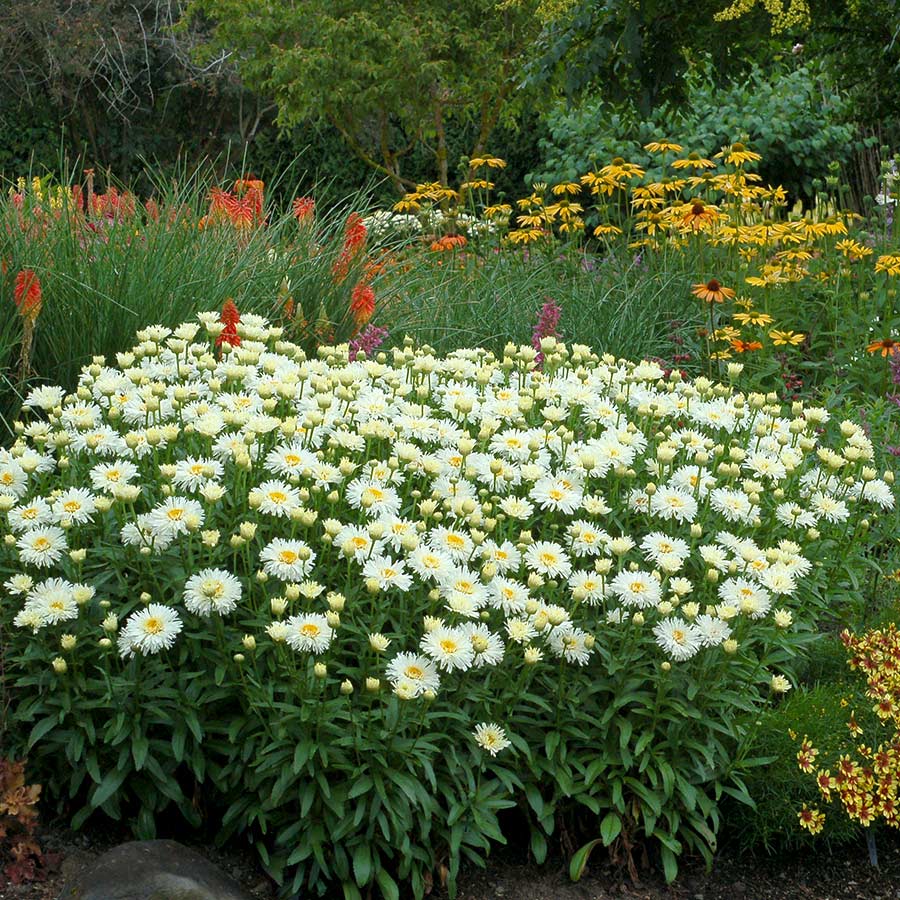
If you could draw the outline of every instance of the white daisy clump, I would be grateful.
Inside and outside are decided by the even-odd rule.
[[[408,342],[370,356],[341,344],[307,352],[261,316],[242,315],[229,342],[218,312],[174,329],[151,325],[113,365],[99,356],[84,370],[74,391],[42,386],[28,395],[12,446],[0,450],[0,567],[15,640],[47,642],[47,660],[59,651],[63,634],[71,657],[117,642],[121,656],[152,655],[183,640],[189,652],[218,647],[258,684],[272,678],[296,691],[318,684],[323,696],[342,683],[344,703],[370,703],[382,684],[402,701],[466,703],[475,695],[514,705],[530,678],[571,679],[570,687],[602,670],[662,660],[670,669],[727,673],[729,660],[757,660],[797,639],[814,623],[834,548],[851,555],[894,509],[893,473],[875,468],[875,449],[860,425],[829,421],[828,412],[701,378],[691,381],[652,362],[629,362],[553,339],[536,349],[509,344],[499,355],[477,347],[441,355]],[[479,741],[490,752],[507,745],[499,726],[484,724]]]

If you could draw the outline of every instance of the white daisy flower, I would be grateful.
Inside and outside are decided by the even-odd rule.
[[[703,646],[711,647],[720,645],[731,636],[732,631],[726,622],[719,618],[705,614],[701,614],[695,619],[694,624],[699,634],[700,641]]]
[[[652,514],[665,520],[672,520],[682,523],[692,523],[696,517],[698,509],[697,502],[692,495],[680,489],[664,486],[657,489],[650,499],[650,510]]]
[[[286,622],[287,627],[286,642],[293,650],[308,652],[318,655],[326,651],[332,642],[334,632],[324,615],[316,613],[308,613],[290,617]]]
[[[241,581],[230,573],[220,569],[206,568],[191,576],[186,582],[184,592],[185,605],[189,611],[201,616],[209,616],[214,612],[224,616],[236,609],[241,599]]]
[[[67,548],[65,532],[57,526],[43,526],[36,528],[30,529],[22,534],[17,542],[20,558],[24,563],[42,568],[50,566],[59,561]]]
[[[139,472],[137,466],[126,460],[114,460],[110,462],[97,464],[90,471],[91,486],[96,490],[111,493],[118,487],[132,482]]]
[[[398,515],[400,507],[400,497],[394,489],[379,481],[369,478],[358,478],[350,482],[347,486],[345,495],[348,503],[355,509],[362,509],[369,515],[375,517],[394,516]]]
[[[554,542],[544,541],[538,541],[529,545],[524,555],[525,563],[529,570],[544,576],[566,578],[571,574],[572,566],[563,547]]]
[[[502,661],[504,653],[504,644],[500,637],[494,633],[484,624],[467,623],[460,628],[470,639],[473,651],[473,668],[478,668],[497,665]]]
[[[118,634],[119,653],[124,658],[129,658],[135,654],[150,655],[172,647],[183,626],[180,618],[175,610],[161,604],[151,603],[141,610],[132,614]]]
[[[500,508],[505,514],[511,518],[519,520],[525,520],[531,518],[534,512],[534,505],[523,498],[512,496],[502,498],[500,504]]]
[[[505,730],[495,723],[481,723],[476,726],[473,735],[478,746],[483,750],[487,752],[493,757],[503,750],[512,745],[506,736]]]
[[[642,609],[656,606],[661,598],[661,589],[660,582],[650,574],[640,571],[631,571],[626,569],[618,573],[611,581],[608,586],[608,593],[616,597],[626,606]]]
[[[434,659],[440,669],[447,671],[465,671],[471,667],[474,659],[474,653],[471,643],[463,629],[444,626],[438,626],[425,634],[421,640],[420,646],[424,653]]]
[[[77,524],[83,524],[90,521],[97,508],[93,495],[87,490],[73,487],[61,493],[54,501],[51,508],[55,519],[57,523],[64,523],[69,522]]]
[[[440,676],[434,662],[426,656],[405,652],[397,654],[386,666],[386,677],[396,687],[400,681],[404,681],[412,685],[414,689],[412,696],[418,696],[427,691],[437,692],[440,686]]]
[[[402,592],[408,591],[412,585],[412,577],[406,572],[404,562],[400,560],[393,560],[389,557],[379,555],[371,558],[365,562],[362,571],[363,578],[374,579],[381,590],[388,590],[395,589]]]
[[[583,666],[589,662],[590,652],[586,644],[587,633],[568,622],[566,622],[552,630],[548,643],[551,650],[555,656],[565,659],[567,662],[576,663]]]
[[[52,523],[53,515],[50,507],[43,498],[35,498],[29,502],[11,508],[7,514],[10,529],[15,533]]]
[[[700,629],[678,617],[668,617],[659,622],[653,629],[656,642],[671,659],[678,661],[684,661],[695,655],[702,646],[702,636]]]
[[[296,489],[281,481],[270,480],[262,483],[253,493],[259,500],[259,513],[279,517],[290,517],[291,513],[301,507],[300,495]]]
[[[408,557],[408,566],[422,579],[440,581],[453,570],[453,561],[448,553],[425,546],[420,545]]]
[[[285,582],[300,582],[309,576],[312,571],[316,558],[316,554],[304,541],[275,538],[266,545],[261,552],[259,558],[263,565],[263,570],[269,575],[277,578]]]

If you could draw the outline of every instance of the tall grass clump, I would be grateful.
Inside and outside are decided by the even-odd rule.
[[[28,370],[17,374],[24,379],[31,375],[73,386],[83,365],[99,354],[111,356],[125,348],[138,325],[149,320],[172,326],[206,308],[220,308],[229,298],[243,310],[292,320],[300,332],[315,326],[323,333],[339,338],[350,319],[351,291],[358,281],[361,258],[342,256],[348,215],[366,210],[368,195],[351,196],[323,213],[314,214],[312,201],[279,209],[266,203],[263,184],[250,178],[238,179],[229,190],[221,188],[209,166],[152,178],[157,190],[143,202],[130,192],[110,185],[100,194],[89,169],[85,182],[52,183],[49,179],[20,180],[0,202],[0,252],[10,280],[22,269],[32,270],[40,280],[44,301],[34,332]],[[7,352],[6,366],[14,368],[14,350]],[[0,330],[0,341],[10,337]]]

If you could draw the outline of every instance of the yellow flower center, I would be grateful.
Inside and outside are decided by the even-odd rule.
[[[51,543],[49,539],[45,537],[40,537],[35,539],[32,546],[34,550],[43,552],[50,549]]]
[[[278,554],[278,558],[281,563],[288,565],[293,565],[299,558],[298,554],[294,551],[290,550],[283,550]]]
[[[320,634],[321,630],[315,623],[306,623],[300,627],[300,631],[306,638],[316,638]]]
[[[173,521],[180,521],[183,517],[185,512],[184,508],[175,507],[169,510],[168,510],[166,514],[169,519]]]
[[[404,673],[406,677],[412,680],[420,680],[424,675],[424,670],[418,666],[413,664],[406,667]]]
[[[144,621],[143,629],[149,634],[155,635],[161,633],[165,627],[163,623],[158,617],[151,617]]]

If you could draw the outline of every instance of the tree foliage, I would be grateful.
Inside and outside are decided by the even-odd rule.
[[[340,0],[330,3],[313,0],[273,3],[266,0],[193,0],[189,6],[190,21],[210,22],[213,36],[208,45],[213,54],[236,50],[242,75],[250,86],[276,98],[281,125],[324,119],[337,129],[353,152],[394,181],[398,188],[415,183],[402,172],[402,160],[422,143],[433,153],[436,174],[444,184],[448,177],[448,127],[475,122],[472,156],[484,153],[495,126],[521,103],[521,67],[542,26],[536,14],[537,0],[511,6],[492,0],[467,0],[453,4],[451,16],[447,4],[436,0]]]

